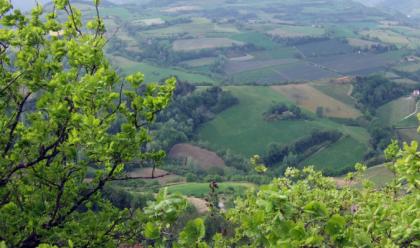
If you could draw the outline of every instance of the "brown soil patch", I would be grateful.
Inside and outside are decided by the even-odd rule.
[[[202,168],[202,169],[207,170],[213,167],[225,168],[225,163],[222,158],[221,158],[214,152],[189,144],[177,144],[170,150],[169,155],[170,158],[179,159],[190,159]]]

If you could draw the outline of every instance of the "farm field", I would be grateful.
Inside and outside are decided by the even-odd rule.
[[[369,137],[365,129],[357,127],[352,127],[346,126],[324,119],[305,120],[269,122],[265,121],[262,114],[271,106],[275,103],[281,102],[289,104],[293,103],[285,97],[269,87],[257,86],[228,86],[223,89],[228,90],[238,98],[240,103],[219,114],[216,118],[202,126],[198,131],[198,138],[214,150],[227,149],[246,157],[250,157],[255,154],[265,154],[267,147],[270,143],[289,144],[299,138],[310,134],[313,130],[318,129],[337,130],[351,137],[351,140],[355,140],[352,148],[365,152]],[[362,154],[356,153],[343,159],[340,164],[346,163],[349,164],[362,159]],[[336,153],[335,144],[324,150],[324,155]],[[336,148],[339,150],[349,148],[343,145]]]
[[[205,170],[209,170],[211,168],[215,167],[223,169],[226,167],[225,163],[222,158],[221,158],[215,153],[211,151],[189,144],[178,144],[172,147],[168,155],[169,158],[176,159],[187,160],[187,164],[189,162],[199,165],[201,169]]]
[[[128,74],[139,71],[145,74],[145,82],[157,82],[161,80],[175,75],[182,80],[185,80],[192,83],[216,83],[213,79],[205,75],[200,74],[196,73],[191,73],[180,69],[168,68],[164,68],[150,64],[146,63],[141,63],[124,58],[125,57],[113,56],[112,60],[118,67],[122,68],[123,74]]]
[[[185,65],[192,67],[199,67],[213,64],[216,59],[215,57],[206,57],[202,58],[196,59],[182,61],[180,64]]]
[[[169,193],[179,193],[183,195],[190,196],[199,197],[203,197],[209,193],[209,183],[184,183],[182,184],[172,185],[167,187]],[[223,183],[218,183],[219,191],[223,192],[224,191],[231,190],[240,194],[244,194],[248,189],[253,189],[254,185],[250,183],[240,182],[221,182]]]
[[[290,64],[294,63],[298,61],[297,59],[276,59],[272,60],[261,60],[243,61],[236,62],[238,61],[230,61],[225,67],[225,69],[226,73],[230,75],[243,72],[252,70],[256,70],[269,67],[273,67],[279,65]]]
[[[353,107],[355,105],[355,101],[351,96],[351,95],[353,88],[352,84],[348,83],[344,84],[345,83],[341,83],[325,81],[323,82],[319,82],[311,83],[310,85],[316,89],[329,96],[348,105]]]
[[[196,39],[190,39],[176,40],[173,44],[173,49],[176,51],[192,51],[197,50],[208,49],[221,48],[230,47],[234,45],[243,45],[243,43],[226,38],[198,38]]]
[[[372,47],[372,46],[379,45],[380,43],[367,40],[355,38],[348,38],[347,40],[349,45],[356,48],[364,49],[368,49]]]
[[[410,97],[401,97],[380,107],[377,111],[378,116],[381,120],[389,125],[395,125],[402,121],[403,119],[413,113],[416,109],[416,101],[414,98]]]
[[[351,137],[348,136],[341,139],[327,148],[317,152],[301,163],[302,166],[312,165],[319,170],[333,172],[339,169],[347,168],[347,169],[351,170],[357,162],[361,162],[361,158],[362,158],[366,151],[367,147],[366,145]]]
[[[336,40],[326,40],[322,41],[318,41],[309,43],[308,44],[298,45],[297,48],[300,51],[307,57],[317,57],[333,55],[338,54],[344,54],[351,53],[353,52],[353,48],[349,45],[343,42]]]
[[[255,32],[243,32],[241,33],[235,34],[229,37],[232,38],[230,39],[236,40],[241,42],[255,45],[256,47],[265,49],[269,50],[273,50],[278,48],[282,46],[281,45],[271,40],[271,38],[261,33]]]
[[[358,54],[354,53],[350,54],[328,56],[317,58],[309,59],[314,63],[324,66],[339,73],[350,75],[354,75],[365,76],[376,72],[383,71],[387,67],[393,65],[399,61],[404,55],[404,51],[399,51],[395,52],[393,51],[388,53],[376,54],[371,54],[367,53],[363,54]]]
[[[398,128],[397,130],[398,138],[402,140],[409,143],[413,140],[415,140],[418,142],[420,142],[420,135],[417,127],[412,127],[414,128]]]
[[[308,36],[317,37],[322,36],[325,32],[324,28],[320,28],[309,26],[300,26],[284,25],[280,25],[280,26],[268,32],[269,35],[285,38],[303,37]]]
[[[385,166],[387,165],[379,165],[377,166],[371,167],[366,170],[365,174],[365,178],[370,180],[376,184],[378,186],[383,186],[387,183],[391,181],[394,177],[393,173]]]
[[[408,38],[407,37],[392,31],[383,29],[377,29],[379,30],[375,30],[363,31],[362,30],[361,35],[370,38],[374,38],[378,39],[382,42],[390,44],[395,44],[401,47],[406,46],[411,46],[412,44]]]
[[[276,86],[272,86],[273,89],[286,97],[297,105],[310,111],[314,113],[316,112],[317,108],[321,107],[324,111],[324,115],[328,117],[345,118],[356,118],[362,114],[359,111],[352,107],[329,96],[325,94],[311,86],[307,84],[290,84],[292,85]]]
[[[291,60],[285,60],[285,63],[262,68],[244,71],[237,73],[233,74],[233,79],[236,84],[246,83],[269,84],[275,84],[293,82],[299,82],[311,80],[317,80],[329,78],[333,78],[339,76],[336,73],[323,69],[312,64],[301,61]],[[288,63],[292,61],[296,61],[297,62]],[[251,64],[252,60],[247,63]],[[263,63],[261,66],[267,65]],[[231,68],[235,68],[233,65]]]
[[[217,25],[213,23],[209,20],[205,18],[191,18],[191,22],[176,24],[168,27],[158,28],[147,30],[142,33],[147,37],[156,38],[162,38],[174,36],[184,33],[187,33],[196,37],[203,36],[211,36],[220,35],[222,36],[227,34],[238,33],[239,31],[233,26],[228,24],[224,25]]]
[[[275,103],[292,103],[288,100],[268,87],[238,86],[228,86],[223,89],[230,91],[234,96],[238,98],[240,103],[219,114],[216,118],[202,126],[198,131],[198,135],[199,139],[209,143],[210,147],[214,149],[230,149],[243,155],[249,157],[255,154],[260,154],[264,153],[267,146],[270,142],[288,143],[303,135],[308,134],[314,129],[321,126],[319,123],[311,121],[294,121],[268,122],[264,120],[263,114],[271,106]]]
[[[345,137],[312,155],[303,163],[310,162],[322,169],[333,170],[341,166],[346,167],[363,158],[363,153],[370,148],[369,135],[365,127],[346,126],[338,119],[347,118],[355,119],[363,116],[351,95],[353,90],[352,81],[340,82],[339,78],[366,76],[377,73],[386,76],[395,82],[410,86],[418,83],[413,75],[420,70],[419,62],[407,62],[417,57],[415,48],[420,39],[420,31],[408,20],[395,20],[389,14],[348,1],[333,1],[326,5],[325,1],[303,0],[278,1],[274,0],[248,1],[213,0],[209,1],[174,0],[169,3],[157,2],[146,8],[130,9],[145,4],[130,0],[130,4],[106,7],[106,20],[111,32],[118,29],[117,41],[124,45],[123,51],[112,51],[111,61],[120,67],[123,73],[141,71],[145,73],[146,82],[155,81],[174,75],[183,81],[198,85],[217,85],[230,92],[239,100],[238,104],[218,114],[210,121],[199,126],[190,142],[203,141],[203,145],[215,151],[228,149],[246,158],[256,154],[264,155],[270,143],[288,144],[309,134],[314,130],[339,130]],[[376,112],[382,123],[399,127],[413,127],[418,124],[415,116],[402,121],[412,108],[412,102],[399,99],[383,106]],[[264,120],[263,113],[276,103],[297,104],[311,119],[268,122]],[[342,162],[333,154],[349,152],[356,157],[344,156]],[[322,107],[324,117],[320,118],[314,115],[318,107]],[[322,158],[331,155],[331,160],[322,168]],[[94,9],[83,6],[88,14],[94,14]],[[202,154],[190,160],[205,160]],[[401,136],[408,136],[408,132],[398,130]],[[123,18],[125,11],[132,12]]]

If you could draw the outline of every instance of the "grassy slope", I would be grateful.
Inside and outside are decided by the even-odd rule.
[[[411,98],[403,97],[401,97],[382,106],[377,110],[377,114],[380,119],[385,123],[389,125],[395,125],[402,121],[404,117],[405,117],[412,113],[415,109],[415,100]]]
[[[242,87],[226,87],[225,89],[229,90],[239,99],[240,103],[217,116],[214,120],[205,124],[199,131],[199,138],[208,142],[215,148],[230,149],[246,156],[250,156],[254,154],[263,153],[267,145],[272,142],[284,143],[288,143],[294,140],[298,137],[310,133],[310,131],[320,126],[317,122],[296,121],[266,122],[263,118],[263,114],[273,103],[284,102],[290,103],[286,98],[266,87],[240,86]]]
[[[349,94],[350,91],[352,86],[349,84],[328,83],[322,83],[324,84],[313,84],[312,86],[321,91],[325,94],[351,106],[355,106],[355,101]]]
[[[190,81],[188,82],[192,83],[216,83],[213,79],[207,76],[201,74],[191,73],[175,68],[166,68],[155,66],[151,64],[145,63],[141,63],[124,58],[122,57],[116,56],[110,58],[111,63],[115,64],[119,67],[123,69],[123,73],[127,74],[139,71],[145,74],[145,82],[155,82],[168,77],[175,75],[182,80]]]
[[[328,162],[330,155],[333,162],[339,160],[336,154],[348,153],[349,149],[354,149],[358,151],[350,156],[346,156],[338,165],[349,164],[362,158],[361,150],[365,152],[369,137],[367,133],[363,128],[344,126],[325,119],[316,119],[313,121],[290,121],[266,122],[263,118],[263,113],[274,103],[283,102],[290,103],[285,97],[267,87],[239,86],[241,87],[226,87],[225,89],[229,90],[239,99],[240,103],[218,115],[215,119],[207,123],[200,129],[198,135],[201,140],[207,141],[213,149],[228,149],[248,157],[257,154],[263,154],[270,143],[275,142],[282,144],[289,144],[299,138],[309,134],[313,129],[336,129],[351,137],[350,139],[353,143],[350,145],[339,143],[336,149],[336,144],[330,146],[322,152],[328,157],[324,157],[324,162]]]
[[[314,165],[317,169],[324,170],[333,170],[336,168],[353,167],[355,163],[360,162],[360,157],[361,159],[366,151],[365,146],[360,142],[353,138],[349,136],[343,138],[334,144],[333,144],[326,149],[320,151],[314,154],[302,163],[302,165]]]

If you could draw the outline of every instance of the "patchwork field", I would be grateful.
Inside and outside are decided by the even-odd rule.
[[[172,25],[168,27],[157,28],[143,31],[142,35],[153,38],[163,38],[167,37],[176,36],[187,33],[195,37],[206,37],[218,35],[223,36],[240,32],[231,24],[226,24],[222,25],[211,22],[211,20],[204,18],[191,18],[191,22],[189,22]]]
[[[376,30],[362,31],[360,35],[365,36],[369,39],[377,39],[381,41],[382,42],[390,44],[396,44],[399,46],[405,46],[412,45],[410,41],[407,37],[387,29],[380,29]]]
[[[325,34],[325,30],[322,28],[315,27],[309,26],[300,26],[284,25],[280,25],[280,27],[274,29],[268,32],[268,34],[272,36],[276,36],[284,38],[290,38],[303,37],[308,36],[317,37],[321,36]]]
[[[267,87],[238,86],[238,87],[231,86],[223,88],[229,90],[234,96],[238,98],[240,103],[217,115],[215,119],[203,125],[199,130],[198,135],[199,139],[208,142],[213,150],[222,149],[229,149],[245,156],[249,157],[255,154],[263,154],[268,144],[275,142],[287,144],[299,137],[309,134],[313,130],[322,126],[322,124],[314,121],[292,121],[270,122],[265,121],[263,115],[273,103],[292,103],[286,98]]]
[[[353,92],[353,88],[352,84],[348,84],[338,83],[333,81],[331,82],[327,81],[327,82],[323,81],[325,82],[315,83],[311,83],[311,86],[329,96],[350,106],[354,106],[355,104],[355,100],[351,96],[352,90]]]
[[[317,108],[322,107],[324,112],[324,115],[329,117],[346,118],[358,118],[361,114],[358,110],[323,93],[319,91],[313,87],[307,84],[290,84],[292,85],[276,86],[272,86],[273,89],[286,97],[297,105],[310,111],[316,114]]]
[[[225,163],[222,158],[221,158],[215,153],[211,151],[189,144],[176,144],[169,152],[168,156],[173,159],[186,159],[200,166],[203,170],[207,170],[214,167],[221,168],[226,168]]]
[[[230,47],[234,45],[239,45],[237,46],[243,45],[243,43],[226,38],[198,38],[196,39],[190,39],[176,40],[173,44],[173,49],[176,51],[190,51],[206,49],[212,49],[217,48]]]
[[[329,160],[329,155],[333,160],[330,164],[335,164],[336,159],[334,157],[342,153],[347,153],[350,155],[343,158],[337,165],[349,165],[361,160],[364,154],[360,152],[352,153],[348,153],[348,148],[365,152],[369,137],[365,129],[357,127],[353,127],[341,125],[327,119],[301,120],[286,120],[274,122],[268,122],[264,120],[263,113],[271,106],[275,103],[282,103],[292,104],[292,102],[285,97],[269,87],[257,86],[230,86],[223,89],[228,90],[239,99],[239,104],[232,107],[218,115],[215,119],[203,125],[198,131],[198,138],[207,143],[214,150],[223,149],[227,149],[247,157],[257,154],[264,154],[267,148],[270,143],[289,144],[300,138],[310,134],[313,130],[317,129],[338,130],[348,136],[353,143],[348,146],[342,141],[344,144],[337,147],[334,145],[328,147],[322,151],[324,161]],[[309,111],[307,114],[311,115]]]
[[[261,33],[255,32],[242,32],[244,33],[235,34],[229,37],[232,39],[249,44],[252,44],[259,48],[267,49],[268,50],[272,50],[282,46],[281,45],[275,42],[269,37],[268,36]]]

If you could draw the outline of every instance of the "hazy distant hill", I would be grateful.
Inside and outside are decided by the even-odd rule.
[[[357,1],[364,4],[368,6],[377,7],[387,10],[396,11],[400,12],[403,14],[410,16],[415,16],[420,17],[420,1],[418,0],[355,0]]]
[[[420,1],[418,0],[383,0],[377,5],[380,7],[385,8],[389,8],[400,12],[407,15],[418,16],[420,16]]]

